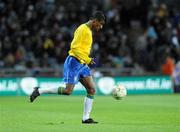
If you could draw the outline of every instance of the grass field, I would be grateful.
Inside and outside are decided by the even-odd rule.
[[[21,97],[3,96],[0,97],[0,132],[180,132],[180,95],[130,95],[122,100],[115,100],[109,96],[97,96],[96,95],[92,113],[92,117],[99,122],[99,124],[91,125],[87,125],[81,124],[81,119],[82,115],[84,96],[41,96],[33,103],[28,103],[28,97],[22,96]]]

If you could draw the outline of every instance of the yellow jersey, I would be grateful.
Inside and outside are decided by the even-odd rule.
[[[89,64],[91,60],[91,58],[89,57],[92,45],[93,38],[92,37],[92,32],[90,28],[85,24],[81,24],[75,31],[74,33],[74,37],[71,43],[71,45],[69,53],[70,56],[73,56],[79,60],[81,64],[82,63]]]

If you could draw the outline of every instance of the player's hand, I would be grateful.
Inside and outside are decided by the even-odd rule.
[[[96,64],[95,59],[93,57],[90,62],[90,65],[92,65]]]

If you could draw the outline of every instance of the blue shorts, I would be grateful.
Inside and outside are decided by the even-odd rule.
[[[65,61],[64,66],[64,76],[63,81],[67,84],[77,84],[78,82],[81,78],[91,76],[91,72],[89,67],[87,67],[89,66],[85,64],[81,64],[75,57],[69,56],[68,56]]]

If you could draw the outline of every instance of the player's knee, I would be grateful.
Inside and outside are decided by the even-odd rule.
[[[93,95],[94,95],[96,91],[94,90],[96,89],[92,88],[88,90],[88,94]]]

